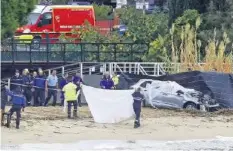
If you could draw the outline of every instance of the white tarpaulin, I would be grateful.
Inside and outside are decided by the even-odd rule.
[[[95,88],[88,86],[83,85],[82,87],[83,93],[88,104],[88,106],[91,112],[95,122],[100,123],[116,123],[127,119],[133,116],[134,115],[133,108],[132,103],[133,105],[133,100],[132,96],[133,90],[107,90]]]

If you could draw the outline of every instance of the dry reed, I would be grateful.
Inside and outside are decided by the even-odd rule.
[[[201,63],[201,52],[200,54],[201,48],[201,41],[197,39],[197,31],[199,27],[201,22],[200,18],[198,18],[196,22],[196,26],[194,27],[193,27],[189,24],[184,25],[186,26],[181,27],[181,30],[180,37],[176,36],[174,32],[176,27],[173,25],[170,31],[171,39],[172,42],[171,47],[172,53],[171,62],[176,63],[180,63],[179,67],[179,71],[176,66],[174,69],[175,71],[184,72],[192,70],[207,71],[214,71],[226,73],[232,73],[233,63],[232,59],[232,54],[225,54],[226,46],[230,43],[229,38],[228,38],[226,33],[223,33],[223,40],[219,42],[216,39],[216,32],[214,31],[215,33],[213,38],[209,40],[208,44],[205,48],[205,56],[203,56],[203,59]],[[174,39],[177,38],[179,39]]]

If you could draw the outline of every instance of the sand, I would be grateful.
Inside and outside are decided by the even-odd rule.
[[[137,129],[133,129],[133,119],[115,124],[99,124],[95,123],[87,106],[83,107],[79,108],[79,118],[75,119],[67,119],[67,115],[63,112],[61,107],[46,107],[40,108],[30,107],[26,108],[22,115],[21,125],[19,130],[15,129],[15,121],[12,121],[11,128],[1,127],[1,144],[13,144],[36,143],[67,143],[76,142],[80,140],[175,140],[198,139],[216,138],[216,136],[233,137],[233,113],[229,111],[213,113],[197,113],[180,111],[146,108],[142,108],[141,127]]]

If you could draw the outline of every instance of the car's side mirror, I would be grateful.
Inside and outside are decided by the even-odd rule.
[[[40,20],[37,25],[38,27],[42,27],[42,21]]]

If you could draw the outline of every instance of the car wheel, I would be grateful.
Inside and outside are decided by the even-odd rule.
[[[197,110],[197,105],[194,103],[190,102],[186,104],[184,108],[188,110]]]

